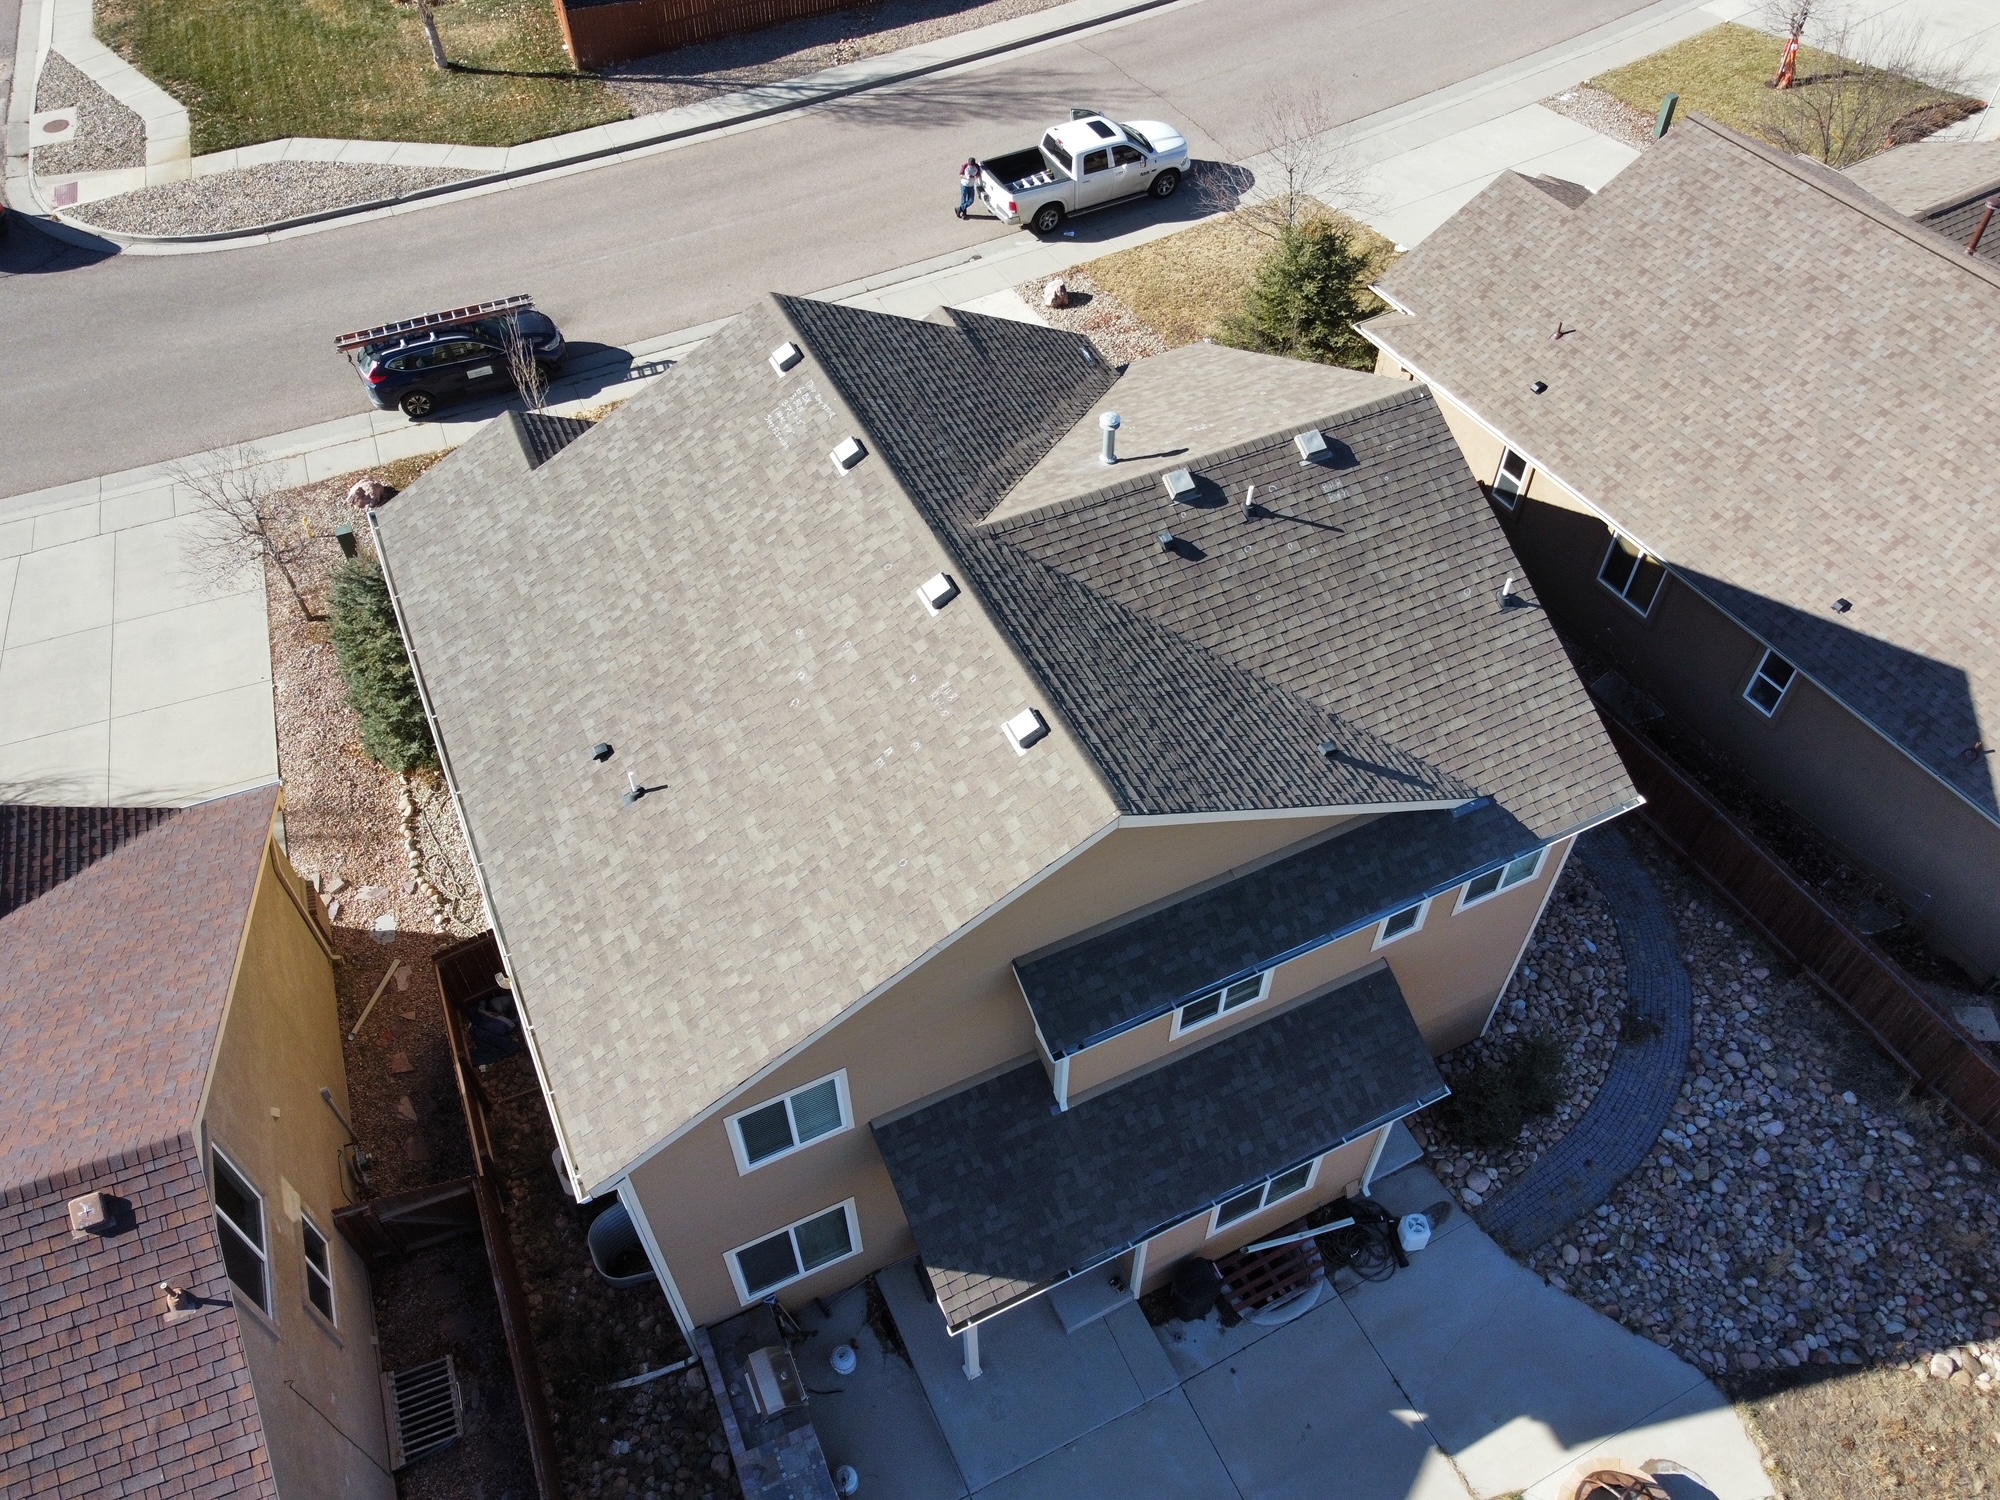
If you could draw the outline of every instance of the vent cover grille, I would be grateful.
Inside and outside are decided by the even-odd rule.
[[[389,1428],[392,1468],[398,1470],[457,1441],[462,1434],[463,1398],[450,1355],[438,1360],[397,1372],[385,1372],[382,1376],[385,1400],[390,1415]]]

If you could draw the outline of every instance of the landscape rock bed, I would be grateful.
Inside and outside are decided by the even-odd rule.
[[[1642,150],[1653,142],[1656,121],[1612,94],[1586,85],[1579,85],[1569,90],[1541,101],[1543,107],[1631,147]]]
[[[126,234],[156,236],[198,235],[247,229],[362,203],[399,198],[420,189],[463,180],[479,174],[463,170],[354,163],[287,161],[256,165],[187,180],[157,184],[132,192],[91,202],[66,212],[68,216],[91,226]]]
[[[1018,288],[1019,295],[1051,326],[1087,337],[1114,366],[1166,352],[1167,342],[1135,316],[1120,300],[1098,287],[1086,273],[1074,268],[1058,275],[1040,278]],[[1047,285],[1062,280],[1071,295],[1070,305],[1059,308],[1047,306],[1043,298]]]
[[[146,162],[145,120],[56,52],[49,53],[36,83],[35,110],[48,111],[78,107],[77,127],[70,141],[32,149],[32,167],[38,175],[53,176],[142,167]]]

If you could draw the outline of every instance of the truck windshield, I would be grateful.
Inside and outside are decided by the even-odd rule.
[[[1147,138],[1128,124],[1121,123],[1120,128],[1125,134],[1128,139],[1148,153],[1157,154],[1156,150]]]
[[[1044,152],[1062,165],[1065,170],[1073,170],[1073,158],[1070,152],[1063,147],[1052,132],[1045,135],[1042,146]]]

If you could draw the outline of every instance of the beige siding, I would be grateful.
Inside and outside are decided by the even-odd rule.
[[[631,1171],[632,1186],[692,1319],[707,1325],[740,1309],[724,1258],[727,1251],[848,1198],[856,1201],[863,1251],[786,1289],[782,1296],[794,1303],[847,1285],[866,1273],[910,1254],[915,1247],[866,1123],[1014,1061],[1039,1056],[1030,1015],[1012,971],[1012,960],[1309,838],[1341,820],[1323,818],[1233,821],[1118,830],[976,927],[720,1110]],[[844,1068],[848,1073],[855,1127],[767,1165],[739,1175],[724,1122],[729,1115]]]
[[[260,879],[212,1075],[202,1123],[207,1141],[220,1147],[262,1195],[272,1292],[269,1317],[238,1300],[236,1315],[269,1443],[274,1478],[286,1500],[393,1499],[366,1267],[333,1227],[333,1209],[348,1200],[337,1159],[346,1134],[318,1095],[327,1086],[345,1111],[348,1105],[332,965],[303,904],[311,899],[273,844]],[[338,1326],[329,1327],[307,1303],[301,1227],[290,1212],[287,1187],[329,1242]]]

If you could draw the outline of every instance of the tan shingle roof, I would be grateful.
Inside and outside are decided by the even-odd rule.
[[[1846,176],[1898,212],[1912,216],[2000,184],[2000,140],[1980,141],[1914,142],[1881,154],[1846,169]]]
[[[1388,314],[1365,325],[1371,337],[1461,401],[1990,814],[1999,814],[1986,759],[1963,754],[2000,716],[2000,626],[1994,612],[2000,512],[2000,271],[1969,259],[1824,168],[1779,155],[1693,116],[1577,209],[1506,173],[1387,275],[1383,289],[1411,315]]]

